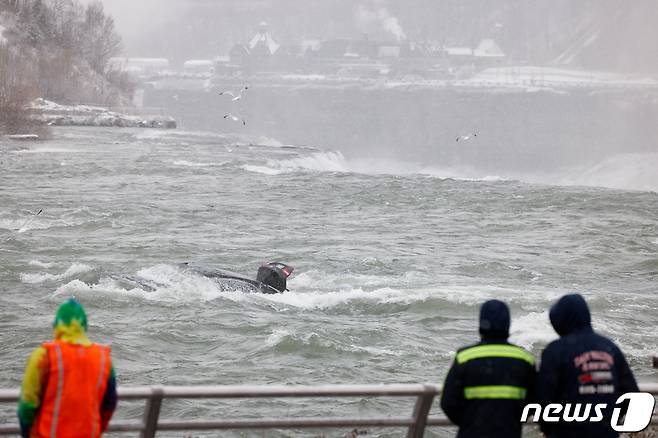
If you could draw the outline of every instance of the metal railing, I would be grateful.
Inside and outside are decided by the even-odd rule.
[[[187,431],[241,429],[279,429],[357,427],[407,427],[407,438],[422,438],[427,426],[451,426],[450,421],[444,416],[428,416],[435,397],[441,394],[440,386],[430,384],[387,384],[385,385],[333,385],[311,386],[184,386],[126,387],[118,388],[119,400],[146,400],[144,411],[141,421],[113,421],[109,427],[109,431],[118,432],[140,432],[141,438],[154,438],[157,431]],[[413,411],[410,416],[344,417],[292,417],[276,418],[201,420],[186,421],[160,420],[160,410],[164,399],[226,399],[245,398],[254,399],[285,398],[360,397],[412,397],[416,399]],[[0,389],[0,403],[17,403],[19,395],[19,390]],[[0,429],[0,435],[15,435],[20,433],[20,427],[11,425],[2,425]],[[658,383],[639,384],[642,391],[658,395]],[[658,424],[658,417],[654,415],[650,424]]]

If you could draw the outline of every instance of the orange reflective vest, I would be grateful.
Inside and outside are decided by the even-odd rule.
[[[100,410],[111,370],[110,347],[95,344],[84,346],[55,340],[42,345],[48,351],[49,366],[48,377],[40,409],[31,430],[31,437],[36,438],[98,438],[101,434],[101,423]]]

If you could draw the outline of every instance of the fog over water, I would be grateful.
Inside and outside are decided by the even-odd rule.
[[[428,64],[447,65],[465,84],[443,86],[427,82],[428,77],[402,73],[394,78],[355,79],[354,73],[338,72],[334,80],[287,80],[281,83],[279,78],[317,68],[294,64],[275,67],[277,80],[262,75],[273,67],[257,67],[252,75],[232,76],[222,75],[206,80],[160,80],[145,92],[144,105],[163,108],[188,129],[222,132],[236,127],[227,126],[221,116],[237,107],[216,97],[212,92],[252,84],[249,100],[236,108],[249,122],[242,133],[272,137],[287,144],[306,144],[338,151],[348,156],[404,162],[415,168],[434,167],[459,176],[494,176],[557,184],[580,184],[644,190],[657,190],[658,93],[655,86],[638,86],[636,81],[657,76],[658,69],[656,29],[646,22],[657,14],[651,2],[639,0],[632,8],[619,1],[592,2],[542,1],[526,4],[504,0],[493,5],[479,0],[434,2],[419,0],[404,2],[380,0],[309,3],[292,0],[257,2],[164,0],[133,3],[120,0],[105,2],[124,38],[124,55],[168,57],[171,68],[180,68],[186,60],[229,55],[235,46],[248,43],[265,20],[268,32],[280,47],[276,55],[301,42],[344,38],[373,40],[424,48],[476,47],[484,39],[493,39],[505,55],[505,60],[478,66],[469,74],[459,62],[437,58]],[[455,148],[454,137],[470,131],[481,131],[478,140]],[[591,87],[592,83],[603,80],[613,74],[619,86]],[[584,82],[570,83],[572,71],[587,72]],[[398,60],[399,68],[419,62],[415,57]],[[491,85],[510,81],[521,84],[511,89]],[[483,72],[506,65],[517,66],[488,75]],[[534,65],[532,74],[521,71]]]

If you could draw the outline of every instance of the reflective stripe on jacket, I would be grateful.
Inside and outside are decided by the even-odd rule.
[[[47,384],[39,412],[31,430],[31,436],[35,438],[98,438],[101,434],[101,405],[111,370],[110,347],[94,344],[83,346],[55,340],[42,345],[48,351],[49,365]]]
[[[470,360],[487,357],[504,357],[524,360],[534,367],[535,363],[535,358],[531,353],[520,347],[509,344],[487,344],[483,345],[479,345],[461,350],[456,356],[457,362],[461,364]]]

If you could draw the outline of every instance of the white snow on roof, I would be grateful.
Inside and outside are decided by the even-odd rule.
[[[478,46],[473,52],[473,55],[477,57],[504,57],[505,55],[495,41],[491,39],[483,39]]]
[[[454,47],[450,48],[445,48],[445,52],[449,55],[460,56],[471,56],[473,53],[472,49],[468,48],[458,47]]]
[[[249,44],[249,48],[253,50],[257,45],[261,44],[265,44],[269,50],[270,54],[274,54],[278,49],[280,45],[274,41],[274,39],[270,36],[268,32],[258,32],[252,39]]]
[[[193,60],[189,60],[185,61],[183,65],[184,67],[188,67],[197,66],[197,67],[202,66],[214,66],[214,62],[212,60],[200,59],[195,59]]]
[[[127,67],[144,66],[148,66],[169,67],[169,60],[165,58],[154,58],[124,57],[114,57],[109,60],[111,65],[125,66]]]

